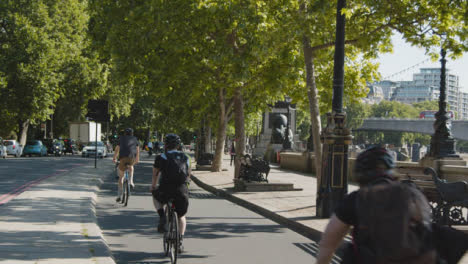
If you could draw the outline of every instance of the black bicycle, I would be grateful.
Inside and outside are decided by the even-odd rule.
[[[170,199],[167,203],[165,209],[165,213],[167,221],[167,231],[164,233],[163,238],[164,251],[166,256],[169,256],[172,264],[176,264],[179,251],[180,243],[180,234],[179,223],[178,218],[173,199]]]

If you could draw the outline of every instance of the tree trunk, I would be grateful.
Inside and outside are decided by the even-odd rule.
[[[18,133],[20,140],[19,139],[20,144],[24,147],[26,143],[27,138],[27,134],[29,126],[29,119],[25,121],[20,120],[19,123],[19,133]]]
[[[322,145],[320,137],[321,131],[321,125],[319,105],[318,92],[315,81],[314,68],[314,59],[312,50],[310,44],[310,40],[308,37],[304,37],[303,42],[304,55],[306,71],[306,86],[308,89],[309,106],[310,110],[311,124],[311,128],[313,140],[315,158],[315,162],[317,182],[317,186],[320,186],[321,177],[320,176],[322,163]]]
[[[244,104],[242,96],[242,87],[237,87],[235,91],[234,98],[235,125],[236,150],[235,168],[235,172],[234,177],[235,179],[239,178],[240,166],[240,159],[245,153],[245,134],[244,115],[244,111],[243,106]]]
[[[225,91],[222,87],[219,92],[219,110],[220,108],[219,117],[219,121],[216,138],[217,138],[214,159],[211,169],[212,172],[218,172],[222,170],[222,159],[223,155],[226,136],[227,120],[225,97]]]

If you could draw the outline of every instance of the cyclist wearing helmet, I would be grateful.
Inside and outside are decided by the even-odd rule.
[[[137,139],[133,134],[133,128],[126,128],[123,136],[121,136],[115,149],[113,160],[114,164],[117,160],[118,156],[120,161],[119,168],[118,195],[116,201],[119,202],[121,198],[122,193],[123,177],[125,169],[129,165],[130,186],[134,189],[133,175],[134,177],[134,167],[139,161],[140,156],[139,143]]]
[[[347,195],[337,207],[329,222],[320,242],[319,247],[319,252],[317,256],[317,264],[331,263],[330,262],[334,252],[350,229],[351,226],[355,226],[357,217],[356,206],[358,190]],[[379,147],[372,147],[359,155],[355,162],[354,173],[356,179],[361,187],[365,186],[374,181],[387,179],[391,181],[396,180],[392,173],[395,166],[395,161],[385,148]]]
[[[328,224],[320,242],[316,264],[330,263],[333,253],[353,225],[353,244],[348,246],[345,250],[342,263],[426,263],[456,263],[461,258],[468,248],[468,236],[462,232],[446,226],[431,224],[431,210],[427,201],[421,192],[409,183],[399,184],[394,181],[398,180],[394,175],[395,162],[393,157],[386,148],[378,147],[372,147],[359,155],[355,162],[354,173],[356,179],[360,186],[360,190],[348,194],[338,205]],[[374,224],[376,219],[384,219],[390,216],[393,220],[395,216],[409,216],[408,226],[410,230],[415,230],[412,237],[414,243],[420,239],[419,247],[409,258],[395,259],[390,262],[385,258],[379,258],[375,256],[383,256],[382,251],[376,255],[375,241],[368,245],[372,239],[383,233],[387,239],[399,236],[394,234],[409,233],[407,228],[402,233],[398,229],[404,221],[395,221],[382,226]],[[408,189],[412,197],[408,200],[390,195],[391,191]],[[375,210],[369,209],[368,204],[372,208],[380,208],[379,210],[384,212],[382,218]],[[380,199],[376,196],[368,196],[372,191],[386,198]],[[417,212],[413,214],[398,214],[396,208],[402,208],[400,212]],[[372,197],[367,200],[378,201],[367,203],[365,197]],[[391,243],[389,248],[399,248]],[[387,206],[397,203],[396,207]],[[407,204],[400,207],[402,201]],[[406,195],[406,192],[396,193]],[[395,258],[402,257],[394,254]],[[377,246],[377,250],[384,248]],[[371,212],[369,215],[364,212]],[[360,206],[360,202],[365,204]]]
[[[158,214],[160,218],[158,228],[158,232],[162,233],[166,231],[166,224],[167,220],[164,211],[163,207],[169,199],[174,199],[175,210],[179,218],[180,235],[181,234],[179,251],[182,252],[183,250],[182,242],[186,227],[186,221],[185,214],[187,213],[189,202],[188,185],[188,181],[191,174],[190,161],[189,157],[179,150],[181,143],[179,136],[175,134],[168,134],[165,138],[165,152],[155,158],[153,169],[153,175],[151,189],[153,196],[153,202]]]

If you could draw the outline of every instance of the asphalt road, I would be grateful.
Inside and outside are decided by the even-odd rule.
[[[95,161],[91,159],[84,159],[77,155],[73,156],[69,155],[70,156],[55,157],[51,156],[43,157],[25,157],[15,158],[10,156],[6,159],[0,159],[0,182],[2,183],[0,186],[0,206],[7,203],[23,192],[27,191],[28,189],[46,179],[53,176],[58,176],[66,172],[70,169],[91,162]]]
[[[178,263],[202,264],[219,263],[227,264],[231,263],[258,264],[310,263],[314,261],[314,255],[316,251],[316,243],[280,225],[246,209],[208,193],[192,183],[190,187],[190,205],[187,217],[188,225],[184,243],[186,251],[180,257]],[[163,255],[162,236],[156,232],[157,215],[154,209],[149,191],[152,161],[145,156],[142,161],[135,169],[135,181],[136,187],[126,208],[115,202],[116,192],[116,179],[112,176],[107,178],[101,189],[98,199],[97,209],[98,223],[117,263],[169,263],[169,259]]]

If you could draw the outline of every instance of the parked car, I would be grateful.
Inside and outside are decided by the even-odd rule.
[[[63,140],[64,144],[64,154],[66,155],[68,153],[73,154],[71,155],[78,153],[78,147],[76,143],[73,139],[65,139]]]
[[[7,149],[4,145],[3,141],[2,141],[0,137],[0,157],[4,159],[7,157]]]
[[[23,155],[26,156],[27,155],[31,157],[32,155],[45,156],[47,155],[47,147],[43,144],[41,140],[30,140],[32,141],[28,141],[25,146],[23,151]]]
[[[6,140],[5,139],[4,144],[6,148],[7,155],[12,155],[16,157],[20,157],[22,154],[23,148],[18,141],[14,140]]]
[[[89,142],[82,150],[82,157],[86,157],[95,156],[96,154],[96,142]],[[97,156],[101,158],[107,157],[107,149],[104,143],[100,141],[98,141],[97,144]]]

